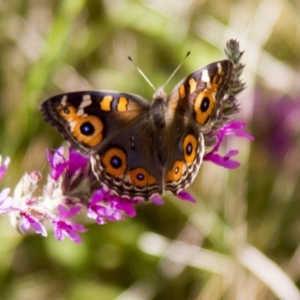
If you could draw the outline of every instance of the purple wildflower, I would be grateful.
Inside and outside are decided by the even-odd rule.
[[[22,231],[27,232],[31,226],[35,232],[44,236],[48,236],[45,228],[42,224],[42,222],[45,218],[45,207],[39,207],[37,198],[32,195],[38,187],[38,183],[41,179],[41,175],[38,171],[34,171],[29,174],[25,173],[25,174],[15,188],[13,198],[7,198],[6,200],[7,212],[10,212],[10,216],[11,222],[14,226],[18,226]]]
[[[69,210],[64,207],[65,206],[59,205],[58,207],[59,217],[63,219],[65,219],[70,218],[74,216],[80,212],[81,208],[80,206],[75,206],[69,209]]]
[[[63,147],[61,147],[55,151],[53,155],[52,156],[50,150],[46,149],[48,163],[50,164],[51,170],[50,177],[55,181],[59,180],[58,179],[67,167],[68,166],[68,162],[65,159],[63,155]]]
[[[157,194],[153,195],[150,199],[154,204],[159,205],[163,205],[164,203],[164,202],[161,197]]]
[[[185,190],[183,190],[179,192],[176,196],[180,199],[186,201],[188,201],[192,203],[196,203],[196,200]]]
[[[69,154],[68,167],[66,170],[67,175],[72,176],[76,174],[78,172],[82,172],[86,167],[89,162],[89,158],[83,156],[78,152],[70,147],[69,150]]]
[[[105,224],[106,220],[111,221],[124,220],[123,213],[130,217],[133,217],[137,214],[134,208],[134,204],[138,203],[140,200],[136,200],[127,198],[123,198],[115,195],[110,195],[109,190],[103,187],[95,191],[92,197],[92,201],[90,203],[88,207],[88,217],[95,219],[98,224]]]
[[[62,241],[66,235],[69,239],[75,243],[81,243],[82,241],[81,237],[76,233],[79,232],[86,232],[87,230],[83,225],[70,221],[65,220],[65,219],[70,218],[77,214],[81,209],[81,207],[77,206],[73,207],[68,210],[64,206],[60,205],[59,204],[58,209],[59,215],[56,217],[52,219],[52,221],[54,228],[54,235],[57,240]]]
[[[69,150],[69,159],[67,160],[63,155],[64,150],[63,147],[58,148],[60,149],[55,150],[53,155],[51,155],[51,151],[47,150],[47,159],[50,165],[51,169],[51,175],[50,173],[51,178],[55,181],[57,181],[60,176],[65,172],[68,177],[73,177],[71,176],[77,175],[78,172],[82,172],[85,168],[88,162],[89,162],[89,158],[87,158],[83,156],[75,150],[70,147]]]
[[[234,156],[239,152],[236,150],[230,150],[226,155],[222,156],[217,153],[222,142],[225,136],[230,135],[234,135],[240,137],[245,138],[252,141],[254,139],[252,135],[243,130],[246,125],[246,122],[234,121],[227,124],[220,128],[217,132],[217,137],[218,141],[211,151],[205,154],[203,159],[206,161],[211,161],[216,164],[224,167],[229,169],[233,169],[237,168],[240,164],[236,161],[230,158]]]
[[[46,237],[47,236],[47,232],[45,228],[39,220],[35,217],[26,212],[21,211],[20,213],[21,219],[19,226],[21,227],[19,228],[25,232],[29,231],[30,225],[36,233],[41,234],[41,235]]]
[[[62,197],[71,199],[72,198],[67,196],[73,193],[72,192],[80,187],[80,185],[84,186],[88,189],[91,183],[89,183],[90,179],[88,175],[89,170],[88,165],[90,159],[83,156],[75,150],[70,147],[68,151],[69,151],[69,156],[67,160],[63,155],[63,149],[62,147],[54,151],[53,157],[48,149],[47,152],[48,161],[51,167],[51,172],[50,177],[52,181],[48,181],[48,185],[46,188],[45,193],[50,198],[54,191],[56,185],[56,192],[60,190]]]

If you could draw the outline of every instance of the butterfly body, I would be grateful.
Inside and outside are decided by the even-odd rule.
[[[74,148],[83,154],[90,157],[92,169],[99,182],[107,187],[114,193],[123,197],[150,199],[157,194],[161,195],[167,191],[176,194],[187,187],[194,179],[200,167],[204,153],[204,139],[203,134],[209,131],[219,113],[221,102],[232,79],[233,63],[229,60],[223,60],[209,65],[194,72],[178,84],[168,97],[162,88],[158,88],[151,103],[138,95],[109,91],[83,91],[63,94],[52,97],[42,103],[41,110],[46,121],[57,129],[70,144]]]

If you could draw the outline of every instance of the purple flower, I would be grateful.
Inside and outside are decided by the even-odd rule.
[[[196,203],[196,201],[187,191],[183,190],[181,191],[176,195],[179,199],[187,201],[194,203]]]
[[[163,205],[164,203],[164,202],[160,196],[156,194],[152,196],[151,196],[150,200],[157,205]]]
[[[16,228],[17,224],[22,231],[27,232],[31,226],[35,232],[44,236],[48,236],[46,230],[42,224],[42,220],[46,219],[42,211],[38,206],[38,202],[36,197],[33,197],[33,194],[38,187],[38,183],[41,179],[41,175],[39,171],[34,171],[29,174],[25,173],[25,174],[15,188],[13,197],[7,197],[8,189],[2,191],[1,195],[5,197],[4,201],[0,201],[0,210],[7,212],[9,212],[11,222]]]
[[[226,155],[222,156],[216,153],[208,153],[204,160],[209,160],[216,164],[220,166],[222,166],[228,169],[234,169],[240,166],[240,163],[234,160],[230,159],[232,157],[238,154],[238,151],[236,150],[230,150]]]
[[[95,219],[98,224],[105,224],[106,220],[111,221],[124,220],[123,213],[130,217],[133,217],[137,214],[134,208],[134,204],[138,204],[139,200],[136,200],[127,198],[123,198],[115,195],[110,195],[109,190],[104,187],[95,191],[92,197],[92,201],[90,203],[88,207],[88,217]],[[101,204],[98,203],[101,202]]]
[[[89,175],[89,167],[88,169],[89,158],[83,156],[79,153],[70,147],[69,150],[69,156],[67,160],[63,155],[63,149],[62,147],[54,152],[53,157],[48,149],[47,152],[48,161],[51,167],[51,172],[50,177],[54,182],[58,184],[62,194],[66,195],[70,194],[81,185],[88,188],[91,184],[91,178],[87,175]],[[49,182],[48,189],[48,194],[50,194],[53,187],[53,183]],[[57,179],[61,179],[59,183]]]
[[[224,167],[230,169],[234,169],[238,167],[240,163],[236,161],[230,158],[234,156],[239,152],[236,150],[230,150],[226,155],[222,156],[217,153],[222,142],[225,136],[229,135],[233,135],[251,140],[254,140],[253,136],[243,130],[247,123],[238,121],[234,121],[229,123],[218,129],[217,133],[217,137],[218,141],[211,151],[205,154],[203,159],[206,161],[211,161],[216,164]]]
[[[89,158],[83,156],[78,152],[70,147],[69,150],[69,154],[68,167],[66,170],[67,175],[71,176],[75,175],[78,172],[82,172],[86,167],[89,161]]]
[[[10,158],[8,157],[6,157],[5,161],[4,159],[4,164],[2,164],[2,157],[0,154],[0,181],[3,178],[7,170],[8,166],[10,162]]]
[[[59,215],[56,217],[52,219],[52,221],[54,229],[54,235],[57,240],[62,241],[66,235],[72,242],[77,243],[81,243],[82,241],[81,237],[76,233],[78,232],[86,232],[87,230],[83,225],[70,221],[65,220],[66,218],[70,218],[77,214],[81,209],[81,207],[77,206],[72,207],[69,210],[64,207],[65,206],[59,205],[58,208]]]
[[[79,172],[81,171],[81,172],[85,169],[88,162],[89,162],[89,158],[87,158],[83,156],[75,150],[70,147],[69,150],[69,159],[67,160],[63,155],[63,147],[58,148],[60,149],[55,150],[53,155],[51,155],[51,151],[47,150],[47,159],[51,167],[51,175],[50,175],[53,180],[57,181],[60,176],[65,172],[67,176],[71,177],[75,175]]]
[[[60,205],[59,204],[58,209],[59,214],[58,217],[60,217],[62,219],[70,218],[74,216],[80,212],[81,208],[80,206],[74,206],[68,210],[64,206]]]
[[[68,166],[68,162],[65,159],[63,155],[63,147],[61,147],[55,151],[52,157],[50,150],[46,149],[48,163],[50,164],[51,170],[50,177],[55,181],[59,180],[58,179],[67,167]]]
[[[31,226],[36,233],[41,234],[41,235],[46,237],[47,236],[47,232],[45,228],[39,220],[26,212],[22,212],[21,210],[20,214],[21,218],[20,225],[19,224],[20,228],[21,229],[25,232],[27,232]]]

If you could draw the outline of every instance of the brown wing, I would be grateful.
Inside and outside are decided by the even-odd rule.
[[[222,100],[232,79],[233,63],[229,60],[223,60],[206,66],[191,74],[177,85],[171,94],[168,99],[168,108],[173,110],[174,117],[172,121],[166,143],[169,147],[166,168],[166,190],[176,194],[187,187],[194,179],[198,172],[202,161],[205,150],[203,133],[209,131],[218,115]]]
[[[133,119],[147,110],[150,102],[135,95],[106,91],[83,91],[58,95],[48,99],[42,103],[40,108],[46,122],[47,122],[58,130],[66,140],[70,142],[72,147],[83,154],[88,155],[94,154],[99,150],[109,137],[121,128],[125,127],[129,120]]]

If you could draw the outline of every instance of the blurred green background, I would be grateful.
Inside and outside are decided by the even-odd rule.
[[[114,0],[94,1],[72,0],[57,1],[41,0],[1,0],[0,8],[0,154],[13,158],[8,172],[1,182],[0,190],[8,186],[13,188],[24,173],[37,169],[47,174],[45,149],[59,146],[63,140],[56,131],[45,124],[39,111],[39,102],[55,94],[70,91],[89,89],[108,89],[137,93],[151,100],[153,91],[127,59],[130,54],[156,87],[163,84],[188,51],[192,53],[165,89],[169,92],[178,81],[203,65],[225,58],[223,49],[227,40],[231,38],[238,39],[245,52],[243,60],[246,65],[243,76],[248,88],[240,94],[241,112],[236,118],[248,122],[247,130],[256,137],[254,142],[228,137],[225,149],[238,149],[241,167],[230,171],[205,162],[189,190],[197,200],[197,204],[191,204],[166,196],[163,207],[146,203],[137,207],[138,214],[135,218],[102,226],[87,224],[89,231],[82,235],[84,242],[78,246],[67,240],[58,243],[50,233],[48,238],[32,235],[21,236],[11,227],[7,218],[0,218],[0,300],[71,299],[116,299],[120,300],[175,299],[300,299],[300,184],[299,133],[300,121],[300,0],[225,1],[179,0]]]

